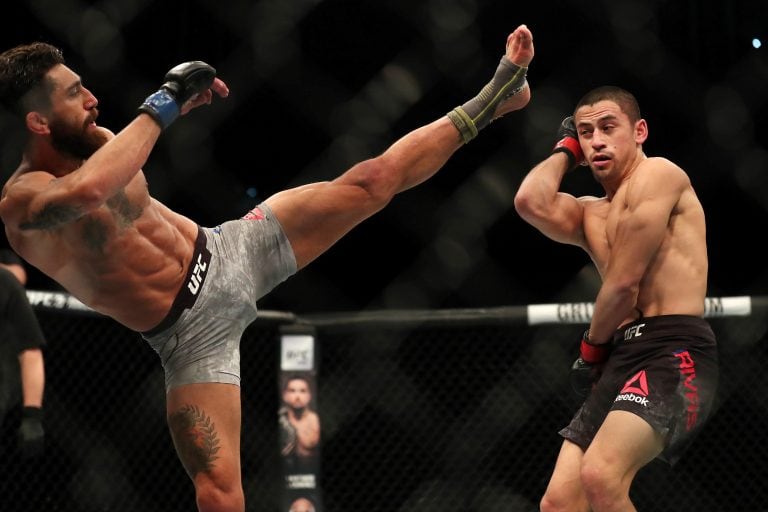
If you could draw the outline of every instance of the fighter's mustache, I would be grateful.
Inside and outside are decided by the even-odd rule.
[[[85,122],[85,126],[87,126],[91,124],[91,123],[95,123],[99,115],[99,110],[95,108],[91,110],[91,115],[87,118]]]

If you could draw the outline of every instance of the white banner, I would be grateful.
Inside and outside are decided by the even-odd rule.
[[[591,322],[594,307],[594,303],[588,302],[578,302],[576,303],[542,304],[533,304],[527,306],[528,325],[553,324],[587,324]],[[706,297],[704,316],[710,318],[714,317],[747,316],[752,314],[751,297],[747,296],[738,296],[734,297]]]

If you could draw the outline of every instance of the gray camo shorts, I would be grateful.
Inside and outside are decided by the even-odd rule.
[[[166,389],[193,383],[221,383],[240,384],[240,340],[244,330],[257,318],[257,301],[297,271],[297,267],[293,251],[283,230],[269,207],[262,203],[240,219],[229,221],[213,228],[200,227],[193,257],[184,284],[176,297],[167,317],[154,329],[140,334],[160,356],[165,375]]]

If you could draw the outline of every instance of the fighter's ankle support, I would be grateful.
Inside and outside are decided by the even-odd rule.
[[[476,97],[451,111],[447,115],[456,127],[465,144],[477,136],[478,132],[489,124],[493,119],[497,108],[501,103],[522,90],[526,82],[527,67],[515,65],[503,55],[492,79],[480,92]]]

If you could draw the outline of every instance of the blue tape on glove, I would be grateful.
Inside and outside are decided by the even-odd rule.
[[[164,129],[172,123],[177,118],[180,113],[180,108],[172,95],[164,89],[160,89],[146,98],[144,102],[140,107],[139,110],[147,113],[152,116],[159,125]]]

